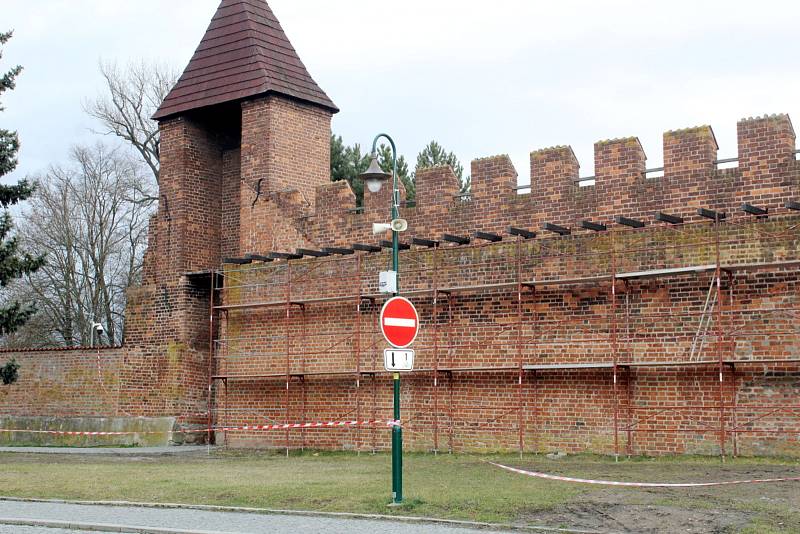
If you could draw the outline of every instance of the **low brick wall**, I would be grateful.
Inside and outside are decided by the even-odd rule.
[[[12,445],[99,446],[119,445],[128,446],[147,446],[203,442],[207,435],[203,433],[185,433],[178,430],[205,427],[205,402],[197,403],[198,392],[186,382],[185,364],[195,360],[176,348],[167,346],[162,352],[148,353],[125,347],[14,351],[0,351],[0,363],[14,358],[20,366],[18,380],[12,385],[0,385],[0,429],[88,432],[121,432],[125,434],[108,436],[69,436],[54,434],[18,432],[0,432],[0,443]]]
[[[121,347],[108,348],[88,349],[5,351],[0,352],[0,363],[14,358],[20,366],[18,379],[14,384],[0,386],[0,416],[114,417],[126,415],[119,404],[123,386],[120,377],[124,364],[125,350]]]

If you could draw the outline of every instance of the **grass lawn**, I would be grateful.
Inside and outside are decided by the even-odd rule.
[[[246,452],[216,452],[209,455],[149,457],[64,455],[0,454],[0,495],[19,497],[138,501],[226,505],[288,509],[430,516],[444,518],[636,532],[800,532],[800,482],[691,489],[647,489],[586,486],[536,479],[504,471],[481,461],[486,459],[556,474],[617,480],[679,482],[800,476],[800,460],[737,459],[721,463],[718,459],[698,458],[631,459],[615,463],[612,458],[576,455],[552,461],[543,456],[493,455],[488,456],[405,454],[404,485],[406,505],[398,509],[386,507],[392,492],[389,454],[320,453],[295,453],[288,459],[282,454]]]

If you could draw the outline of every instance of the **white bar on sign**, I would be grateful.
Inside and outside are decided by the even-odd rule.
[[[398,318],[388,317],[384,317],[384,325],[388,326],[405,327],[414,328],[416,325],[416,321],[413,319]]]

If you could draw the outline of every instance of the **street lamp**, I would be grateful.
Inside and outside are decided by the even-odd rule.
[[[397,153],[395,144],[391,137],[384,133],[376,135],[373,141],[370,164],[367,170],[360,175],[370,192],[375,193],[379,192],[382,187],[384,181],[388,181],[389,175],[382,170],[378,162],[377,149],[377,142],[382,137],[388,141],[392,149],[392,187],[391,218],[392,222],[399,218],[399,192],[397,180]],[[401,504],[403,499],[402,494],[402,428],[396,423],[392,428],[392,492],[394,504]],[[397,278],[395,289],[395,295],[399,295],[399,234],[397,230],[392,228],[392,268]],[[393,375],[393,391],[394,421],[400,421],[400,374],[396,371]]]
[[[372,154],[370,163],[367,170],[360,175],[370,192],[375,193],[379,192],[382,187],[384,181],[387,181],[391,176],[382,169],[379,164],[377,155],[374,151]]]

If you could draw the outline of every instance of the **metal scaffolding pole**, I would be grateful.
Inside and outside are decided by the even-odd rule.
[[[737,413],[737,376],[735,364],[731,363],[730,366],[732,380],[731,381],[731,398],[732,408],[731,412],[733,429],[738,428]],[[734,306],[734,281],[733,274],[728,270],[727,275],[729,288],[728,313],[728,330],[732,329],[732,313]],[[732,431],[731,436],[733,444],[733,456],[738,457],[738,433]],[[732,350],[732,356],[735,352],[735,346]]]
[[[301,423],[305,423],[306,414],[305,412],[306,404],[306,382],[305,378],[306,368],[306,362],[305,351],[301,351],[301,375],[299,376],[301,388]],[[300,346],[305,347],[306,318],[306,310],[304,305],[301,305],[301,318],[300,341]],[[305,429],[301,429],[301,450],[305,450]]]
[[[719,437],[720,453],[724,461],[726,453],[725,442],[726,444],[725,423],[725,408],[724,404],[725,398],[724,391],[725,387],[724,380],[723,339],[722,309],[721,268],[720,238],[719,229],[720,223],[719,214],[715,214],[714,226],[715,242],[715,256],[716,264],[714,273],[716,289],[717,305],[714,311],[716,318],[716,350],[718,362],[719,382],[718,396],[719,408]]]
[[[210,292],[209,331],[208,379],[207,388],[207,415],[206,419],[207,431],[207,446],[210,446],[212,441],[213,409],[213,398],[212,396],[214,368],[214,326],[215,302],[216,272],[211,269],[210,278]]]
[[[610,233],[610,262],[611,266],[610,311],[610,336],[613,364],[613,399],[614,411],[613,415],[614,431],[614,451],[615,459],[618,460],[619,452],[618,419],[619,415],[618,392],[618,350],[617,327],[616,304],[616,291],[617,271],[614,233],[613,229]]]
[[[356,420],[361,420],[361,389],[360,385],[361,379],[361,345],[360,341],[361,331],[361,303],[362,299],[361,282],[361,255],[356,256],[356,270],[355,283],[356,289],[354,293],[356,294],[355,307],[354,336],[354,348],[356,363]],[[361,443],[362,433],[357,426],[355,430],[356,438],[356,450],[359,455],[361,451]]]
[[[438,339],[438,267],[437,263],[438,257],[438,245],[434,244],[432,256],[432,275],[433,279],[432,283],[433,291],[432,314],[433,336],[433,357],[434,361],[433,380],[433,418],[432,422],[433,428],[433,450],[434,454],[438,454],[438,385],[439,372],[438,367],[439,362]]]
[[[291,352],[291,335],[290,331],[291,325],[291,287],[292,283],[291,266],[291,262],[287,262],[286,300],[285,317],[286,354],[285,399],[285,424],[290,424],[290,401],[289,392],[290,394],[291,366],[290,360]],[[287,428],[285,432],[286,452],[286,456],[289,457],[289,429]]]
[[[632,454],[632,440],[633,435],[631,423],[632,419],[631,399],[631,392],[633,376],[631,366],[625,368],[625,383],[626,413],[626,454],[630,457]],[[625,338],[628,342],[630,338],[630,285],[628,280],[624,280],[625,294]],[[628,360],[630,360],[630,354],[628,354]]]
[[[516,242],[516,279],[517,285],[516,298],[516,354],[518,366],[518,444],[520,456],[524,451],[524,413],[523,390],[524,377],[522,343],[522,294],[523,288],[521,268],[521,242],[522,238],[518,236]]]
[[[448,442],[449,452],[453,454],[454,428],[454,413],[453,388],[454,376],[451,370],[448,373],[448,411],[449,429]],[[448,351],[447,364],[449,369],[452,369],[452,354],[449,347],[452,346],[452,323],[453,319],[452,300],[452,294],[448,293],[447,303],[448,301]]]

